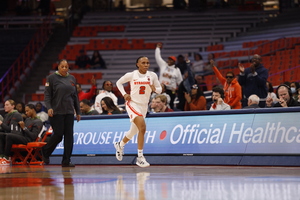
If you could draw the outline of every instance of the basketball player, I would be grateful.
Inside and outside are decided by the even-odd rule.
[[[149,99],[152,92],[161,93],[162,90],[161,85],[156,74],[153,72],[147,71],[150,65],[149,60],[146,56],[142,56],[137,59],[136,64],[137,70],[127,73],[118,80],[116,84],[119,90],[123,96],[126,102],[126,110],[130,119],[131,125],[130,129],[123,138],[121,142],[114,143],[114,147],[116,148],[116,156],[117,160],[121,161],[123,157],[125,144],[132,139],[134,135],[138,134],[138,156],[136,162],[137,165],[141,167],[146,167],[150,166],[143,155],[144,137],[146,130],[146,126],[145,119],[147,112]],[[130,94],[126,94],[123,84],[129,82],[130,82]]]

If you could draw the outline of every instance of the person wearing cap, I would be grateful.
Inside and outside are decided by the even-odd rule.
[[[230,105],[231,109],[241,109],[242,107],[241,101],[242,99],[242,89],[239,83],[238,82],[237,78],[235,78],[234,73],[230,71],[227,72],[225,77],[223,76],[217,68],[214,63],[214,60],[211,60],[210,62],[213,70],[215,74],[223,86],[224,94],[224,102]]]
[[[166,85],[166,93],[170,95],[171,99],[170,104],[170,108],[173,109],[174,107],[174,101],[176,97],[176,90],[178,86],[182,81],[183,80],[181,72],[179,68],[175,66],[176,60],[177,60],[175,56],[169,56],[167,62],[162,59],[161,54],[162,43],[157,43],[157,45],[155,51],[155,56],[156,62],[160,69],[159,81],[164,84]]]
[[[199,85],[195,84],[194,85],[193,84],[189,93],[185,92],[184,97],[185,95],[186,103],[185,101],[184,111],[191,111],[202,110],[206,110],[206,99],[203,92],[201,90],[198,86]]]

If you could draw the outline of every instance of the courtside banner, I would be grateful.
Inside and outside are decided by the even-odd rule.
[[[150,114],[146,117],[147,129],[145,139],[144,154],[160,154],[164,155],[177,154],[193,155],[200,154],[265,154],[269,155],[300,154],[300,134],[300,109],[285,108],[276,108],[266,109],[258,109],[222,111],[176,112],[172,113]],[[74,125],[74,142],[73,155],[84,155],[115,154],[113,143],[121,140],[130,127],[129,118],[125,115],[121,115],[116,118],[111,117],[107,118],[86,118],[82,117],[82,120]],[[135,136],[125,147],[125,154],[136,154],[137,150],[137,137]],[[52,155],[61,155],[63,152],[63,141],[57,147]]]

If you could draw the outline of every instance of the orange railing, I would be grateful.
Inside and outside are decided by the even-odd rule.
[[[26,74],[25,72],[27,68],[31,68],[30,63],[39,52],[43,46],[44,46],[48,39],[51,32],[51,16],[49,16],[45,18],[42,24],[37,31],[29,43],[25,48],[23,51],[6,72],[0,80],[0,88],[1,86],[0,97],[2,103],[6,100],[11,97],[11,96],[17,88],[18,83],[22,83],[21,76],[23,74],[27,75]]]

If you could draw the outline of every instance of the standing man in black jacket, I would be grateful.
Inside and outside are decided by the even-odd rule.
[[[268,92],[266,84],[266,82],[268,78],[268,71],[261,63],[262,60],[260,55],[256,54],[255,54],[251,60],[251,65],[250,67],[245,69],[243,65],[240,62],[238,66],[240,71],[240,73],[238,79],[239,84],[242,86],[243,97],[242,102],[242,107],[248,106],[247,105],[247,100],[250,95],[255,94],[260,98],[260,101],[259,106],[261,107],[265,107],[265,102]]]

